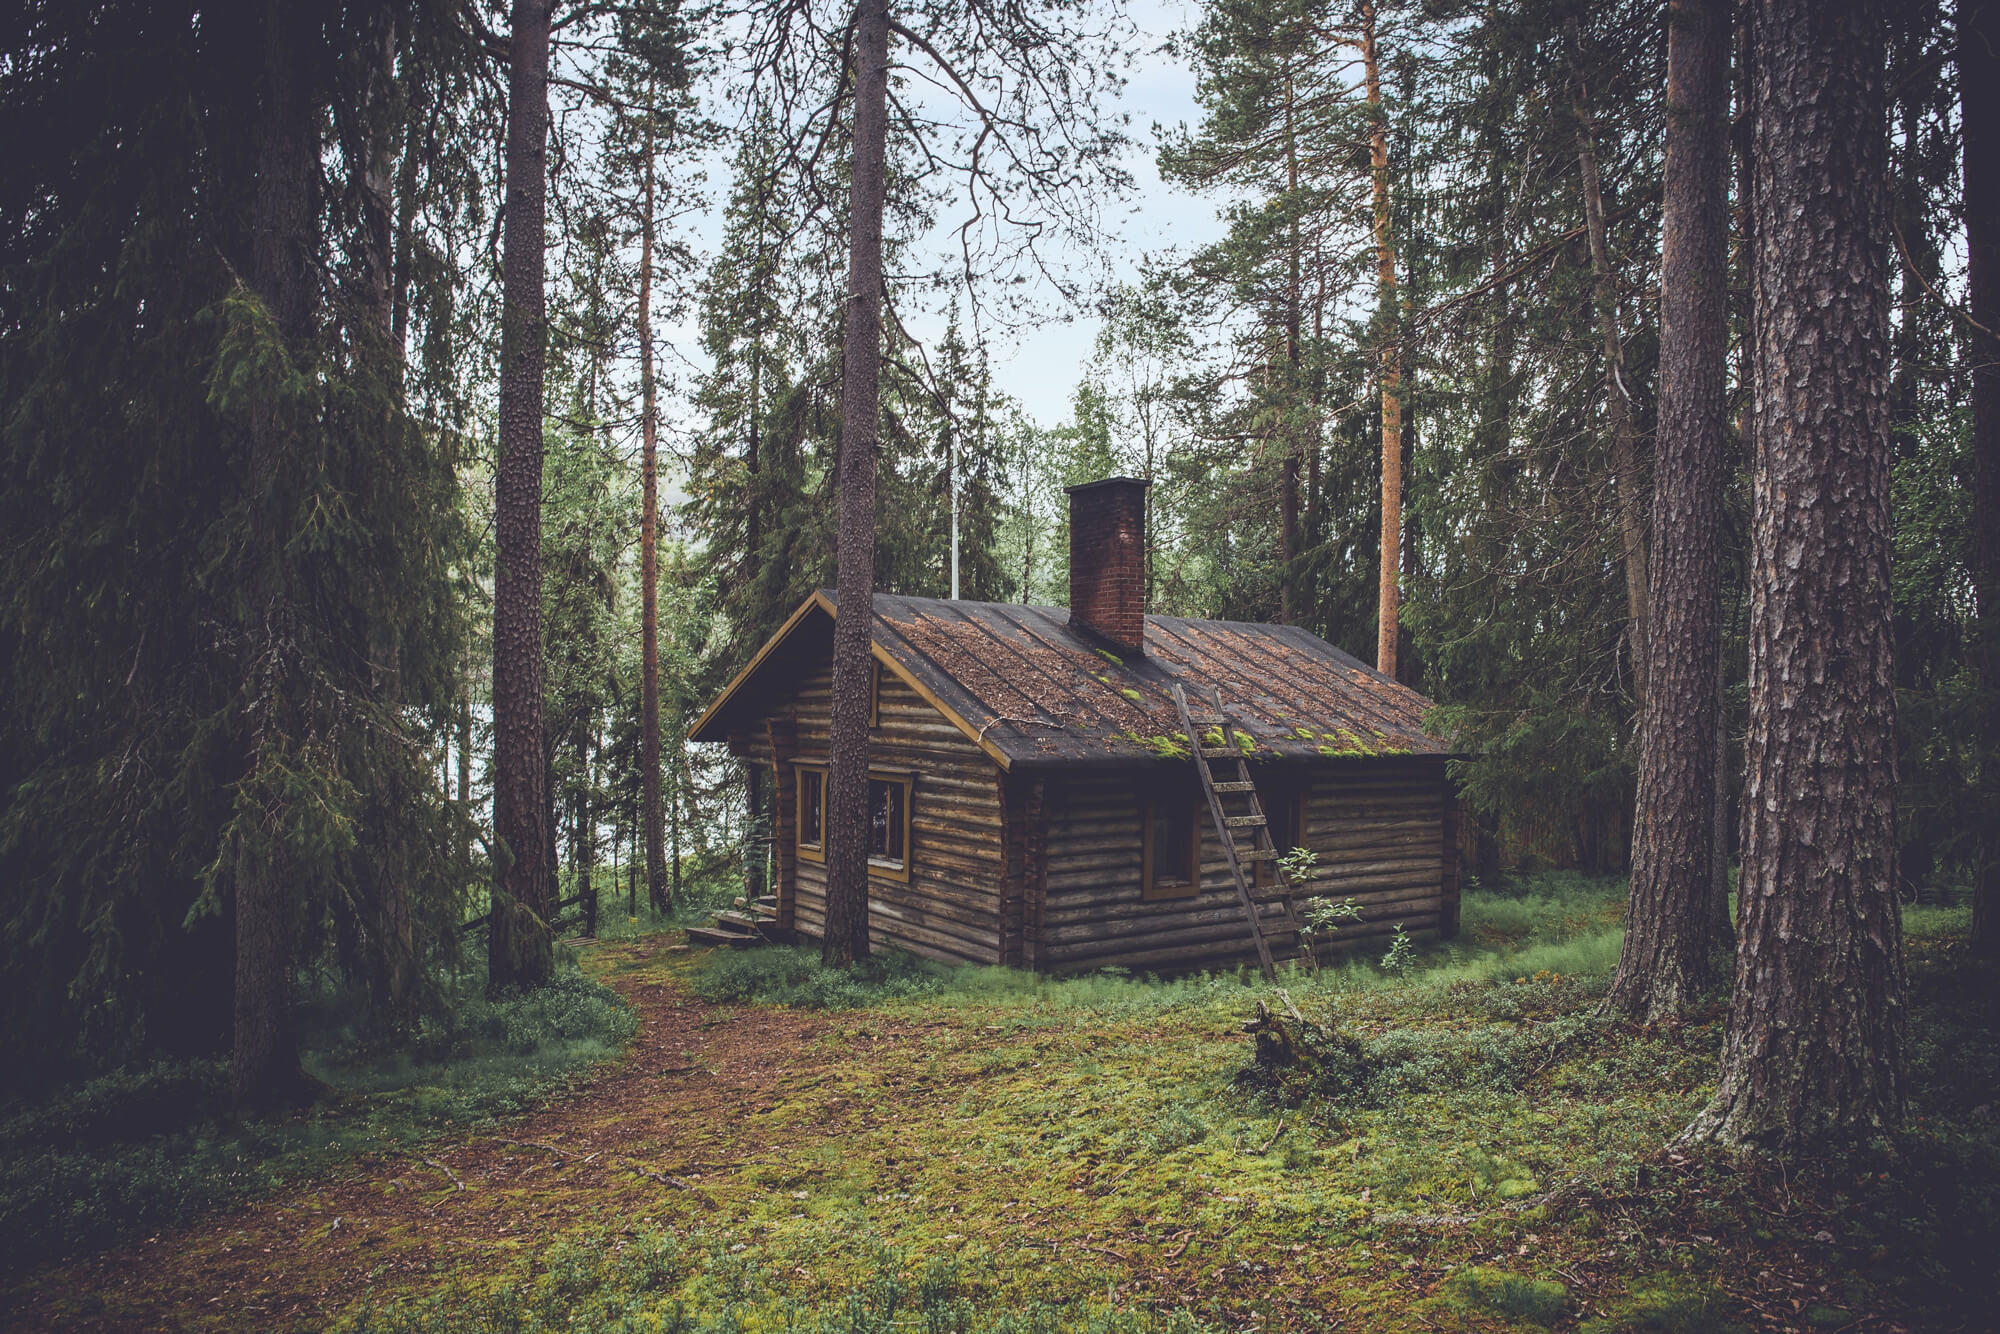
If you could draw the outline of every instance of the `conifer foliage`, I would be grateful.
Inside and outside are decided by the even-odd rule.
[[[383,31],[375,6],[251,4],[183,14],[164,6],[34,6],[6,61],[6,97],[31,130],[5,182],[5,449],[7,743],[1,812],[7,873],[8,1048],[32,1067],[235,1046],[235,1093],[251,1106],[300,1094],[290,991],[301,969],[331,955],[355,976],[402,979],[384,993],[418,985],[416,963],[454,950],[464,884],[450,809],[433,777],[429,738],[453,691],[461,615],[450,576],[464,548],[452,437],[419,424],[360,265],[367,230],[351,187],[366,165],[325,138],[332,106],[348,94],[336,55]],[[448,37],[405,15],[403,71],[449,82],[457,59]]]
[[[659,927],[772,887],[776,770],[684,741],[688,722],[814,589],[836,592],[826,960],[868,954],[869,594],[1063,602],[1068,486],[1123,472],[1151,482],[1144,585],[1152,612],[1299,624],[1427,693],[1452,744],[1471,882],[1492,889],[1516,866],[1633,873],[1613,1010],[1667,1023],[1713,1001],[1731,936],[1727,861],[1740,848],[1742,892],[1729,1043],[1716,1102],[1690,1136],[1785,1151],[1895,1122],[1904,1045],[1897,897],[1978,887],[1974,940],[1994,949],[2000,671],[1992,4],[1693,0],[1202,0],[1177,33],[1142,34],[1117,0],[629,0],[222,0],[216,4],[28,0],[0,41],[8,156],[0,192],[0,1061],[54,1077],[165,1058],[225,1057],[246,1110],[310,1097],[299,998],[350,993],[371,1040],[421,1036],[454,982],[531,989],[556,976],[564,931]],[[1096,342],[1049,421],[1003,391],[1008,358],[1054,313],[1096,319]],[[1167,208],[1214,207],[1207,242],[1140,253],[1111,208],[1148,166]],[[1192,77],[1192,111],[1142,143],[1118,98],[1158,48]]]

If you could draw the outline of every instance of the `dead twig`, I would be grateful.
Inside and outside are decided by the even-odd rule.
[[[464,1183],[450,1167],[435,1158],[426,1156],[421,1161],[441,1172],[448,1177],[456,1191],[462,1192],[466,1190]],[[334,1225],[338,1227],[338,1219]]]
[[[1131,1263],[1129,1257],[1119,1252],[1108,1248],[1081,1242],[1071,1243],[1075,1248],[1087,1250],[1113,1258],[1125,1263]]]
[[[1192,1243],[1193,1235],[1193,1229],[1186,1229],[1177,1235],[1181,1243],[1171,1251],[1163,1252],[1161,1256],[1162,1260],[1177,1260],[1184,1254]]]
[[[717,1207],[714,1200],[693,1183],[669,1173],[656,1171],[629,1157],[620,1158],[641,1176],[671,1188],[687,1192],[711,1209]]]
[[[571,1156],[570,1152],[558,1146],[538,1141],[524,1141],[500,1137],[496,1137],[497,1142],[517,1147],[538,1149],[553,1155],[556,1161],[558,1167]]]
[[[1260,1156],[1269,1152],[1286,1130],[1286,1121],[1281,1118],[1271,1138],[1256,1152]]]
[[[1296,1006],[1286,989],[1280,986],[1276,992],[1283,1002],[1288,1013],[1294,1020],[1302,1024],[1307,1022]]]
[[[1094,1192],[1098,1197],[1107,1194],[1126,1176],[1136,1169],[1137,1163],[1129,1164],[1110,1179]]]

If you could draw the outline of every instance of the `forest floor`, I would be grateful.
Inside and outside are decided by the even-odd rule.
[[[1531,948],[1477,952],[1478,912],[1464,952],[1398,977],[1370,963],[1287,982],[1298,1004],[1364,1044],[1368,1082],[1285,1106],[1242,1082],[1252,1054],[1241,1023],[1270,989],[1235,975],[1168,983],[1106,976],[1054,984],[986,971],[908,973],[857,1008],[826,1010],[712,999],[796,990],[820,975],[799,954],[772,950],[721,958],[672,948],[668,935],[590,947],[584,965],[638,1009],[640,1030],[627,1055],[542,1111],[492,1129],[372,1158],[197,1225],[31,1272],[0,1292],[0,1325],[85,1330],[800,1330],[1485,1329],[1894,1331],[1988,1327],[2000,1193],[1992,1079],[2000,1066],[1990,976],[1971,967],[1950,913],[1913,928],[1915,1116],[1910,1132],[1859,1157],[1788,1173],[1675,1155],[1663,1147],[1707,1096],[1721,1033],[1720,1007],[1673,1032],[1645,1032],[1595,1016],[1617,902],[1569,899],[1563,939]],[[1510,907],[1487,913],[1484,930],[1504,938]]]

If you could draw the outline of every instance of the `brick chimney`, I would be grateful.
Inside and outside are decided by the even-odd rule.
[[[1143,653],[1145,600],[1146,494],[1150,481],[1114,477],[1066,488],[1070,505],[1070,623],[1103,638],[1125,653]]]

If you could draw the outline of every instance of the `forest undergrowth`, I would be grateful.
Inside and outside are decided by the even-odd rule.
[[[573,965],[541,992],[488,1000],[478,970],[452,980],[447,1005],[400,1041],[354,1031],[340,1016],[354,1012],[330,991],[304,1006],[305,1067],[319,1089],[313,1106],[294,1116],[247,1120],[231,1114],[227,1064],[222,1059],[161,1063],[22,1098],[0,1113],[0,1237],[0,1275],[140,1233],[184,1224],[307,1178],[361,1153],[409,1149],[457,1129],[518,1116],[574,1084],[585,1070],[620,1053],[637,1027],[637,1016],[614,992],[578,972]]]
[[[1252,974],[1163,981],[1104,974],[1060,981],[887,958],[862,975],[829,975],[803,951],[680,952],[655,937],[588,951],[585,968],[631,999],[648,1025],[616,1071],[517,1128],[281,1198],[146,1252],[129,1292],[88,1282],[120,1261],[44,1271],[15,1292],[25,1310],[98,1328],[236,1328],[255,1309],[260,1327],[380,1331],[673,1330],[980,1331],[1272,1329],[1915,1330],[1978,1328],[1996,1295],[1988,1258],[2000,1241],[2000,1135],[1990,1102],[2000,1069],[1992,980],[1965,957],[1963,910],[1911,910],[1913,1109],[1907,1131],[1852,1156],[1781,1173],[1666,1148],[1708,1094],[1722,1032],[1723,998],[1680,1029],[1646,1031],[1596,1014],[1618,943],[1619,884],[1576,877],[1523,877],[1509,894],[1468,895],[1462,939],[1392,971],[1374,951],[1284,986],[1299,1012],[1354,1046],[1365,1076],[1347,1085],[1282,1086],[1257,1067],[1243,1029],[1258,1001],[1282,1002]],[[267,1247],[286,1257],[281,1279],[253,1259]]]

